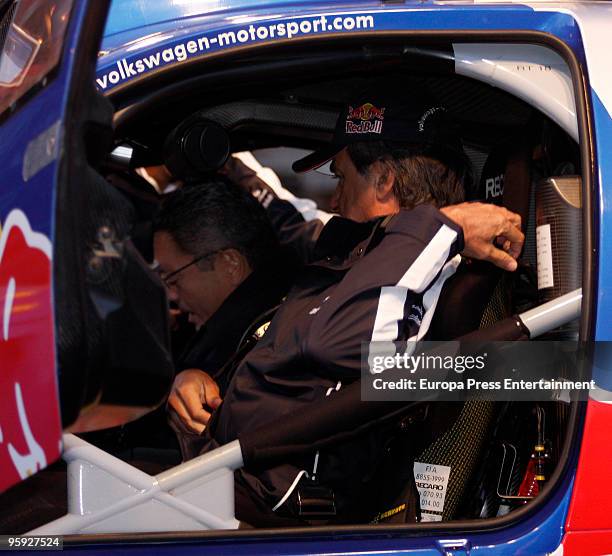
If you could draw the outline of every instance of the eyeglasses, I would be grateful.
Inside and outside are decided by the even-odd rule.
[[[160,274],[160,278],[166,287],[166,288],[170,288],[176,286],[176,281],[171,283],[171,279],[175,278],[177,275],[189,267],[197,263],[218,253],[224,249],[217,249],[217,250],[200,255],[194,258],[193,260],[174,271],[170,272],[169,274],[165,275]]]

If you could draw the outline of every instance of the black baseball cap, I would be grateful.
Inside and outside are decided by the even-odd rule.
[[[330,160],[345,147],[353,143],[368,141],[385,141],[418,145],[425,145],[429,144],[451,149],[458,152],[463,152],[461,142],[448,116],[446,109],[427,92],[406,83],[382,93],[383,85],[375,91],[362,93],[352,102],[345,105],[338,118],[331,143],[294,162],[291,168],[298,173],[318,168]]]

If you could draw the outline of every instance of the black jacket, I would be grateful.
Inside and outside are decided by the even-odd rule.
[[[178,369],[183,370],[194,368],[205,371],[215,380],[219,387],[221,398],[224,398],[230,380],[244,352],[238,349],[254,325],[264,317],[269,320],[269,315],[281,302],[287,293],[294,279],[296,268],[295,262],[291,256],[283,257],[281,250],[277,256],[251,273],[228,297],[219,308],[198,331],[183,350],[177,365]],[[207,441],[206,437],[190,432],[171,411],[170,420],[177,437],[183,460],[188,460],[198,455]],[[247,349],[253,346],[252,342],[245,344]]]
[[[205,451],[226,443],[267,423],[271,426],[286,414],[301,412],[308,418],[309,405],[360,377],[362,343],[372,341],[403,341],[422,338],[426,334],[443,282],[455,271],[463,245],[462,230],[431,206],[423,205],[411,211],[402,211],[381,227],[381,219],[359,224],[336,216],[326,225],[317,241],[313,257],[318,260],[304,268],[263,338],[239,365],[226,393],[223,403],[211,422]],[[367,439],[326,450],[318,464],[317,482],[334,490],[339,515],[362,520],[367,513],[360,500],[366,484],[376,472],[386,439],[371,434]],[[270,469],[242,470],[237,473],[237,488],[270,513],[291,487],[301,470],[313,473],[314,454]],[[273,515],[295,516],[297,510],[293,498],[289,498]],[[243,516],[238,505],[237,517],[253,521],[252,515]]]
[[[178,368],[182,370],[193,368],[204,370],[213,377],[219,386],[223,398],[229,379],[225,372],[226,366],[232,359],[236,352],[240,342],[251,326],[263,315],[281,303],[293,282],[296,271],[295,261],[288,255],[280,252],[278,256],[251,273],[228,297],[219,308],[198,331],[184,349],[179,359]]]

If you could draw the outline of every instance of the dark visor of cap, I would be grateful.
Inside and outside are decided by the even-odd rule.
[[[292,165],[293,172],[300,173],[315,169],[321,166],[330,160],[345,147],[341,145],[332,144],[319,149],[308,155],[296,161]]]

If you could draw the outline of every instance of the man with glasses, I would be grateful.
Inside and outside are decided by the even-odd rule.
[[[252,197],[232,184],[217,182],[207,182],[188,186],[167,196],[154,223],[154,252],[161,278],[166,286],[169,300],[176,303],[198,330],[181,355],[177,366],[182,370],[177,376],[169,402],[182,423],[181,432],[200,434],[210,416],[209,411],[219,406],[226,387],[225,366],[235,353],[244,334],[259,317],[278,304],[286,293],[293,278],[291,260],[284,256],[281,264],[281,249],[264,211]],[[194,439],[187,434],[179,434],[183,456],[189,457]],[[197,382],[192,381],[195,374],[198,378]]]

